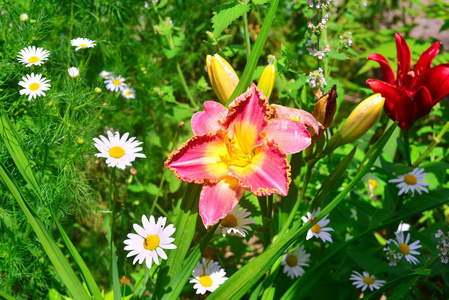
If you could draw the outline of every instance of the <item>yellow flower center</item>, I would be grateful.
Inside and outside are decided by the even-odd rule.
[[[372,277],[368,276],[364,278],[363,281],[365,284],[370,285],[374,284],[374,279]]]
[[[29,88],[31,91],[35,91],[39,89],[40,85],[37,83],[32,83],[29,87]]]
[[[125,154],[125,152],[123,148],[118,146],[113,146],[109,151],[109,155],[114,158],[118,159],[124,156]]]
[[[249,153],[245,153],[242,146],[241,145],[237,140],[235,134],[233,138],[225,137],[227,139],[226,144],[227,150],[229,157],[228,159],[223,159],[225,163],[229,166],[235,166],[244,168],[245,167],[251,163],[253,155],[252,150],[249,151]]]
[[[145,249],[153,251],[154,250],[159,246],[160,242],[160,238],[156,235],[148,235],[145,239],[143,244]]]
[[[131,92],[127,91],[124,93],[128,96],[132,95],[131,94]]]
[[[86,44],[80,44],[79,47],[84,48],[88,47],[87,46]]]
[[[39,61],[39,58],[37,56],[33,56],[29,58],[29,62],[31,63],[35,63]]]
[[[199,280],[200,284],[205,287],[209,287],[212,286],[213,282],[209,275],[204,275],[199,278]]]
[[[402,243],[399,245],[399,249],[403,255],[408,255],[410,253],[410,249],[408,245],[404,243]]]
[[[294,255],[288,255],[286,259],[286,262],[288,266],[293,267],[297,265],[297,257]]]
[[[318,234],[321,232],[321,228],[320,225],[316,224],[315,224],[311,229],[313,233]]]
[[[417,179],[414,175],[410,174],[409,174],[404,177],[404,182],[409,185],[416,185],[417,181]]]
[[[234,215],[230,214],[227,214],[221,221],[221,225],[224,227],[234,227],[238,225],[237,219]]]
[[[120,80],[116,79],[114,79],[113,82],[114,85],[120,85]]]

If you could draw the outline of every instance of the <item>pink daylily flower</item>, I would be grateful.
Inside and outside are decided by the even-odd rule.
[[[272,112],[264,93],[253,84],[249,90],[234,100],[228,109],[216,102],[210,101],[204,103],[204,111],[196,113],[192,118],[192,128],[195,135],[184,144],[170,154],[164,166],[172,171],[178,179],[183,181],[204,184],[200,195],[199,212],[206,228],[215,224],[229,213],[247,190],[258,196],[264,196],[276,193],[283,196],[287,195],[290,182],[290,166],[287,155],[301,151],[311,144],[310,134],[303,124],[294,120],[277,118],[269,120]]]

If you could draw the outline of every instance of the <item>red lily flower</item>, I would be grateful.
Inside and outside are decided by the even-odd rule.
[[[373,54],[369,55],[368,59],[376,61],[380,64],[383,82],[376,79],[368,79],[366,83],[375,93],[381,93],[386,100],[384,107],[386,114],[393,120],[399,122],[399,126],[404,130],[409,130],[416,120],[429,114],[433,106],[449,93],[449,63],[441,64],[431,68],[432,61],[439,52],[441,44],[439,41],[435,43],[422,54],[412,70],[411,69],[411,54],[408,44],[400,34],[396,33],[395,35],[397,50],[398,63],[396,80],[393,71],[387,60],[381,54]]]

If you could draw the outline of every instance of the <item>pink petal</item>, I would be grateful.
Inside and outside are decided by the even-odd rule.
[[[432,100],[433,106],[437,103],[444,97],[449,94],[449,63],[438,65],[426,71],[419,76],[415,83],[414,87],[417,88],[424,86],[427,88],[430,93]]]
[[[441,42],[436,42],[425,51],[420,57],[418,61],[415,65],[413,69],[415,77],[416,76],[420,76],[422,73],[430,68],[433,60],[439,52],[440,50]]]
[[[398,63],[397,72],[397,86],[401,88],[404,84],[404,78],[408,73],[410,71],[411,65],[411,55],[409,47],[407,43],[403,37],[400,34],[396,33],[395,36],[396,42]]]
[[[385,57],[379,54],[372,54],[368,56],[368,59],[371,60],[378,62],[380,66],[382,74],[382,79],[383,81],[388,83],[394,85],[395,81],[395,76],[393,71],[390,65],[386,59],[385,58]]]
[[[316,134],[319,135],[319,128],[323,126],[317,121],[313,115],[306,111],[294,108],[287,107],[280,105],[273,104],[269,106],[273,111],[272,113],[274,118],[289,119],[293,117],[299,117],[302,124],[307,128],[311,127]]]
[[[229,126],[229,136],[232,137],[234,136],[244,153],[250,153],[256,141],[260,139],[260,134],[265,128],[270,115],[268,105],[268,101],[261,90],[260,91],[254,83],[247,92],[235,99],[235,106],[230,107],[229,112],[223,124],[227,129]]]
[[[311,143],[311,138],[309,133],[307,129],[301,123],[294,120],[286,119],[273,119],[268,122],[268,126],[266,127],[264,132],[262,133],[266,138],[273,139],[284,152],[288,154],[296,153],[308,147]]]
[[[199,206],[199,212],[205,226],[207,228],[217,223],[229,213],[238,202],[243,195],[244,189],[239,185],[238,181],[234,178],[227,176],[216,183],[213,183],[206,181],[201,192]]]
[[[228,110],[224,106],[217,102],[212,101],[208,101],[204,103],[204,111],[198,112],[193,115],[191,121],[192,125],[192,129],[195,135],[202,135],[208,133],[213,133],[224,127],[218,122],[225,118],[227,114]]]
[[[202,183],[207,179],[214,182],[225,175],[227,171],[227,166],[221,158],[228,158],[228,151],[225,143],[224,142],[225,134],[222,129],[217,132],[193,137],[175,151],[172,152],[165,163],[165,167],[173,171],[177,178],[180,180],[189,182]]]
[[[249,164],[244,167],[230,166],[228,174],[229,175],[239,179],[239,183],[243,188],[248,189],[256,196],[264,196],[276,193],[285,196],[287,195],[290,182],[290,166],[286,154],[275,144],[274,140],[264,139],[263,145],[256,149],[256,153]]]

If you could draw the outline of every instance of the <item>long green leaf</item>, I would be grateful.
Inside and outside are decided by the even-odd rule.
[[[52,214],[52,219],[55,223],[72,257],[79,268],[90,291],[93,295],[94,299],[98,299],[99,300],[103,299],[102,295],[90,271],[82,258],[76,248],[73,244],[63,228],[60,224],[56,217]]]
[[[38,216],[22,196],[15,183],[11,180],[11,175],[7,172],[2,163],[0,163],[0,176],[2,181],[12,194],[25,214],[35,233],[56,270],[70,293],[74,299],[90,299],[78,278],[59,248],[48,232],[44,224],[40,220]]]
[[[15,300],[15,298],[4,292],[0,290],[0,297],[2,297],[7,300]]]
[[[166,290],[167,286],[171,283],[175,274],[178,273],[189,249],[194,235],[196,231],[196,225],[198,214],[198,202],[199,196],[202,186],[198,184],[190,183],[187,187],[186,191],[183,197],[182,201],[175,224],[176,231],[175,242],[178,248],[172,250],[164,266],[159,270],[156,285],[155,291],[153,295],[153,299],[161,299],[167,291]]]
[[[226,107],[238,96],[245,92],[249,86],[255,69],[257,65],[259,58],[264,46],[268,36],[268,34],[275,16],[279,2],[279,0],[272,0],[271,4],[266,16],[259,34],[254,45],[243,73],[238,84],[235,89],[227,103]]]
[[[114,300],[122,300],[120,286],[118,269],[117,264],[117,260],[115,246],[113,240],[111,245],[112,249],[112,258],[111,256],[112,262],[112,278],[113,284]]]

